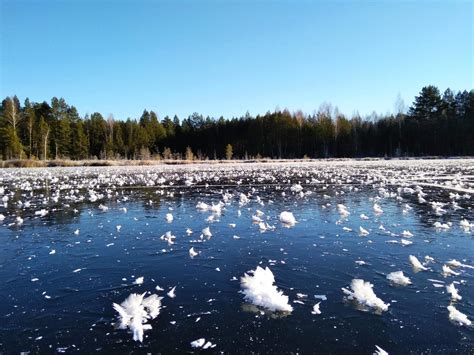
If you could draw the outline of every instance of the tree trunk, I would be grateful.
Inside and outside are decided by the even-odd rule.
[[[49,127],[45,136],[44,145],[44,153],[43,160],[46,160],[47,158],[47,143],[49,132]]]

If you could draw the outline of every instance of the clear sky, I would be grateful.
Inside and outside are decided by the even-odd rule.
[[[443,90],[448,87],[456,90],[473,88],[473,1],[275,1],[197,1],[189,1],[35,0],[0,0],[1,63],[0,92],[1,98],[16,94],[22,102],[27,96],[33,101],[48,101],[54,96],[63,97],[83,114],[98,111],[105,115],[111,113],[118,119],[139,117],[144,109],[154,110],[161,117],[177,114],[181,118],[195,112],[213,117],[263,113],[276,107],[313,113],[324,101],[330,102],[349,116],[357,110],[363,115],[376,111],[382,113],[393,111],[396,98],[399,93],[408,106],[423,86],[433,84]]]

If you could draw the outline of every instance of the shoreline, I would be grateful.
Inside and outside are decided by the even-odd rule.
[[[439,156],[430,156],[416,157],[394,157],[390,158],[374,157],[348,158],[325,158],[293,159],[273,159],[269,158],[242,160],[232,159],[234,160],[139,160],[45,160],[27,160],[29,159],[6,160],[0,161],[0,169],[17,168],[34,168],[57,167],[104,167],[108,166],[113,167],[143,166],[188,165],[219,165],[265,163],[273,164],[276,163],[300,163],[323,162],[378,161],[400,161],[423,160],[453,160],[474,159],[474,156],[455,156],[451,157]]]

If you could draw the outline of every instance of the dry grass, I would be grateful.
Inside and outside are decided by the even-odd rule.
[[[63,167],[100,166],[143,166],[166,165],[184,165],[207,164],[222,164],[245,163],[267,163],[290,162],[299,162],[303,163],[321,161],[334,161],[357,160],[363,161],[380,160],[384,158],[337,158],[315,159],[282,159],[260,158],[261,159],[237,160],[151,160],[67,160],[29,160],[25,159],[7,160],[0,161],[0,168],[28,168],[51,167]],[[419,157],[416,159],[438,159],[443,157]],[[416,158],[400,158],[394,160],[408,160]],[[453,157],[450,159],[471,158],[473,157]]]

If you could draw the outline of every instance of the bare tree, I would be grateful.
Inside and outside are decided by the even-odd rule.
[[[46,132],[43,138],[44,140],[44,151],[43,160],[47,160],[47,144],[50,131],[50,129],[48,125],[46,131]]]
[[[17,132],[17,127],[22,117],[21,116],[18,109],[19,107],[18,100],[15,95],[15,98],[7,97],[4,102],[4,117],[7,124],[11,126],[11,129],[8,129],[8,147],[10,158],[19,157],[21,160],[23,151],[22,145]]]
[[[190,146],[189,145],[186,149],[185,155],[185,159],[188,161],[192,161],[194,159],[194,155]]]
[[[114,126],[114,116],[111,114],[110,113],[107,119],[107,120],[109,139],[112,143],[113,140]]]
[[[165,147],[163,153],[163,159],[167,160],[172,159],[172,154],[173,156],[171,149],[167,147]]]
[[[16,135],[16,128],[19,123],[21,119],[21,117],[18,113],[18,109],[16,103],[13,98],[9,97],[6,98],[5,111],[5,117],[8,123],[13,127],[15,133]]]
[[[398,142],[397,155],[401,155],[401,150],[402,130],[401,128],[402,124],[402,120],[403,116],[406,111],[406,106],[399,92],[398,94],[394,104],[395,113],[398,123]]]
[[[31,158],[32,154],[32,139],[34,126],[35,120],[35,114],[33,109],[32,108],[28,108],[27,113],[27,125],[29,140],[29,149],[28,154],[29,152],[29,158]]]
[[[226,158],[227,160],[231,160],[233,155],[233,148],[231,144],[227,144],[226,149]]]
[[[403,99],[400,93],[398,93],[395,101],[394,106],[395,113],[397,116],[406,112],[407,108]]]
[[[294,115],[294,116],[299,128],[301,128],[303,124],[305,117],[305,116],[302,110],[297,110]]]

